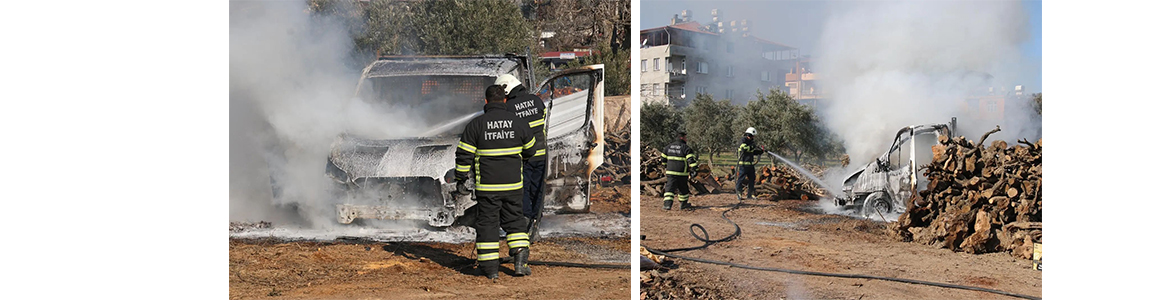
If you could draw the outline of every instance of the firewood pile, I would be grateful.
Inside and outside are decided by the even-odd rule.
[[[757,198],[774,201],[791,199],[812,200],[819,199],[829,194],[812,181],[786,166],[756,165],[756,180],[755,189]],[[733,190],[736,176],[736,166],[729,166],[727,176],[716,177],[721,181],[730,183],[728,189]],[[809,170],[815,173],[823,173],[823,170]]]
[[[1033,242],[1041,242],[1041,229],[1042,139],[1032,143],[1026,140],[1019,140],[1017,145],[1009,146],[1006,142],[997,140],[984,148],[983,144],[989,135],[999,131],[999,127],[983,135],[978,142],[973,143],[963,137],[951,138],[940,136],[938,145],[932,147],[932,162],[924,167],[924,173],[929,181],[926,189],[908,199],[907,211],[901,215],[893,229],[894,233],[905,241],[911,241],[969,253],[983,253],[1009,251],[1018,258],[1031,259]]]
[[[662,196],[665,192],[666,174],[666,159],[662,157],[662,152],[653,148],[645,147],[641,154],[640,176],[641,180],[641,194],[656,197]],[[699,164],[696,170],[696,175],[688,180],[692,195],[701,195],[705,194],[718,193],[721,183],[715,176],[712,176],[710,166],[706,164]]]
[[[757,196],[764,199],[780,200],[789,199],[814,200],[819,198],[826,194],[821,188],[797,172],[785,166],[763,166],[756,169],[757,180],[756,187],[757,193],[764,193],[765,195]]]
[[[604,186],[609,186],[619,184],[628,184],[631,182],[630,167],[631,158],[630,151],[630,130],[628,126],[624,126],[620,131],[612,132],[606,132],[605,136],[604,161],[593,174],[598,179],[597,182]]]

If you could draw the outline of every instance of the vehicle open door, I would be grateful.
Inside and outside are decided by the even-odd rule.
[[[589,211],[589,189],[591,174],[603,162],[604,146],[604,97],[603,66],[598,64],[557,72],[542,83],[535,93],[546,103],[547,157],[547,168],[544,211],[560,213],[583,213]]]

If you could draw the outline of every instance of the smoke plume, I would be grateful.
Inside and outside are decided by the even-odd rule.
[[[1018,46],[1027,40],[1027,16],[1020,2],[988,1],[966,2],[869,2],[835,5],[825,23],[815,64],[823,78],[822,83],[828,102],[823,115],[827,126],[843,138],[854,168],[864,165],[888,148],[897,130],[909,125],[946,123],[953,116],[958,118],[958,134],[975,138],[999,124],[1003,130],[990,138],[1014,141],[1018,138],[1036,139],[1040,133],[1040,120],[1027,104],[1019,101],[1006,101],[1003,120],[980,119],[963,107],[964,100],[975,90],[996,87],[996,93],[1007,93],[998,87],[1012,88],[1031,71],[1022,66],[1022,55]]]
[[[278,223],[292,222],[319,227],[323,224],[332,224],[335,212],[325,193],[330,181],[324,174],[331,143],[339,133],[346,132],[369,137],[390,138],[421,130],[404,124],[413,124],[410,113],[352,99],[361,68],[353,66],[353,41],[340,19],[311,15],[305,1],[265,1],[249,2],[233,1],[230,5],[230,219],[234,221],[266,220]],[[273,183],[282,197],[273,197]]]

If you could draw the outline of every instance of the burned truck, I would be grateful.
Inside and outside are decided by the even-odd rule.
[[[454,160],[460,134],[468,121],[482,113],[483,92],[499,75],[510,74],[521,80],[524,86],[544,100],[547,108],[547,172],[543,213],[583,213],[589,210],[589,177],[603,161],[603,66],[595,65],[558,72],[536,85],[528,57],[516,55],[497,56],[409,56],[381,57],[364,69],[356,93],[358,100],[392,104],[427,121],[429,128],[408,138],[384,139],[342,133],[336,138],[327,161],[326,174],[335,184],[333,195],[339,223],[348,224],[358,219],[417,220],[438,228],[461,224],[470,219],[468,213],[475,204],[474,196],[455,193]]]
[[[951,136],[956,121],[953,117],[949,124],[920,125],[905,127],[898,131],[890,148],[863,168],[852,173],[843,182],[842,193],[835,198],[836,205],[860,211],[861,216],[868,218],[877,217],[891,221],[906,210],[906,201],[921,188],[918,157],[930,157],[930,146],[936,144],[940,135]]]

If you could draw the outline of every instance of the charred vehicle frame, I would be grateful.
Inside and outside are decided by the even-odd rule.
[[[920,125],[904,127],[897,132],[890,148],[872,162],[868,163],[865,167],[854,172],[843,181],[842,192],[835,200],[836,205],[860,210],[862,216],[869,218],[876,215],[884,219],[888,216],[894,216],[906,210],[906,202],[919,188],[919,170],[917,156],[917,137],[921,135],[932,135],[936,144],[940,135],[951,136],[956,124],[956,119],[952,118],[949,124]],[[909,161],[904,165],[892,165],[890,157],[897,155],[897,162],[901,160],[903,148],[909,148]],[[904,147],[908,142],[910,147]]]
[[[409,138],[377,139],[343,133],[334,140],[325,173],[335,184],[334,195],[338,223],[347,224],[359,219],[418,220],[436,228],[466,223],[475,203],[474,196],[455,193],[454,159],[460,132],[470,119],[482,113],[482,93],[499,75],[510,74],[522,80],[522,84],[544,101],[547,108],[547,170],[543,213],[581,213],[589,211],[589,177],[602,162],[603,146],[603,66],[595,65],[557,72],[533,89],[534,77],[528,57],[516,55],[494,56],[401,56],[381,57],[364,69],[356,94],[359,99],[392,102],[398,107],[415,108],[435,123],[431,129]]]

